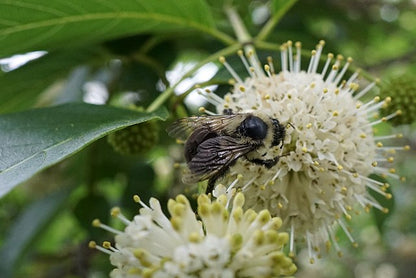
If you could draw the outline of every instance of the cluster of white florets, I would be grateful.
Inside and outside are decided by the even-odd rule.
[[[359,89],[358,71],[345,78],[352,59],[348,58],[344,64],[342,56],[328,55],[325,63],[319,64],[324,43],[320,42],[312,53],[308,68],[301,70],[301,45],[288,42],[281,47],[281,72],[275,72],[272,58],[262,67],[254,52],[238,53],[249,75],[246,79],[241,78],[224,58],[219,59],[233,76],[234,86],[230,93],[221,98],[208,90],[200,91],[217,109],[218,113],[230,108],[235,113],[247,113],[257,110],[287,125],[282,149],[272,148],[268,157],[280,156],[278,163],[269,169],[241,157],[218,182],[213,192],[214,200],[204,194],[198,197],[197,215],[192,209],[188,200],[182,195],[168,202],[169,219],[163,212],[157,199],[151,199],[149,207],[135,197],[142,206],[140,213],[131,221],[125,218],[117,208],[111,212],[127,225],[123,231],[116,230],[95,220],[93,224],[116,234],[114,247],[107,241],[101,247],[92,242],[90,246],[110,254],[111,263],[116,267],[111,274],[112,277],[277,277],[294,273],[297,266],[281,251],[285,244],[289,244],[289,255],[295,255],[295,240],[305,240],[311,262],[321,254],[321,246],[328,248],[333,245],[340,254],[340,249],[335,238],[336,225],[340,226],[352,243],[356,244],[343,219],[351,219],[351,212],[359,205],[367,210],[372,207],[388,212],[367,192],[372,189],[388,199],[392,196],[385,191],[389,185],[369,177],[370,174],[400,178],[390,166],[395,151],[409,147],[385,147],[383,141],[400,135],[374,137],[373,126],[399,115],[400,110],[380,119],[375,118],[379,109],[387,106],[392,99],[375,97],[368,101],[362,100],[375,86],[377,82],[372,82]],[[277,232],[280,226],[289,233]],[[203,109],[208,115],[217,113]]]
[[[257,213],[252,210],[243,211],[244,195],[240,193],[233,198],[232,208],[228,209],[230,200],[224,195],[218,197],[214,202],[206,195],[199,195],[198,200],[198,220],[188,201],[182,194],[168,202],[169,218],[163,213],[159,202],[153,197],[150,201],[150,207],[141,202],[136,195],[136,200],[144,206],[132,221],[127,220],[116,207],[112,213],[126,224],[124,231],[118,231],[95,220],[95,225],[116,233],[114,248],[107,241],[102,246],[98,246],[93,242],[89,245],[110,254],[111,263],[116,267],[110,277],[202,277],[278,277],[292,274],[296,271],[296,267],[288,257],[281,251],[288,239],[288,234],[277,232],[281,225],[281,219],[277,217],[272,217],[266,209]]]
[[[218,181],[219,185],[214,191],[214,195],[223,194],[232,194],[234,189],[243,191],[247,199],[245,207],[257,210],[268,209],[271,214],[282,218],[284,227],[290,232],[290,252],[294,253],[294,239],[304,238],[308,246],[311,260],[320,255],[319,247],[323,244],[330,245],[332,241],[339,252],[334,236],[334,224],[339,223],[353,244],[357,245],[340,216],[350,219],[353,208],[358,204],[365,208],[375,207],[385,211],[370,195],[367,189],[374,190],[390,199],[392,194],[384,192],[389,185],[367,177],[372,173],[398,178],[394,169],[389,167],[388,163],[393,161],[392,155],[395,150],[404,148],[384,147],[380,139],[388,139],[397,135],[378,138],[373,136],[373,126],[402,113],[398,111],[382,119],[371,120],[378,110],[388,105],[392,99],[388,98],[381,100],[378,96],[367,102],[360,100],[375,87],[376,82],[372,82],[361,89],[357,81],[358,71],[345,80],[345,76],[352,59],[348,58],[342,66],[343,56],[338,56],[334,61],[334,54],[329,54],[325,63],[320,67],[320,58],[324,43],[321,41],[312,53],[308,69],[301,70],[300,42],[295,44],[296,54],[292,49],[292,42],[285,43],[281,49],[281,71],[276,74],[271,57],[263,68],[253,52],[239,54],[250,76],[243,80],[223,58],[219,59],[234,77],[232,90],[221,100],[208,91],[201,91],[220,113],[225,109],[231,109],[235,113],[245,113],[258,110],[287,125],[283,149],[277,155],[282,155],[278,163],[270,169],[240,158],[224,178]]]

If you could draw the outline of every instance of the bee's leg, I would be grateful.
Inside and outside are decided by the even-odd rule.
[[[209,195],[208,194],[212,193],[212,190],[213,192],[215,185],[215,181],[218,179],[216,178],[213,178],[209,179],[207,187],[205,193],[205,194]]]
[[[253,163],[265,166],[266,168],[270,168],[277,164],[277,163],[279,160],[280,156],[278,156],[273,159],[250,159],[249,161]]]
[[[216,181],[223,176],[227,172],[229,165],[227,165],[221,169],[214,175],[208,180],[208,183],[205,194],[213,193],[211,192],[214,190]]]

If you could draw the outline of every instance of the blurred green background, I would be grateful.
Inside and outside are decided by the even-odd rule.
[[[195,188],[188,188],[180,182],[180,172],[172,165],[181,159],[181,149],[165,133],[166,123],[159,121],[159,141],[147,151],[134,156],[120,154],[114,151],[105,138],[98,140],[73,156],[37,174],[23,184],[15,188],[0,200],[0,277],[107,277],[112,268],[106,255],[88,248],[89,239],[101,242],[113,236],[90,225],[93,218],[100,218],[102,222],[119,225],[109,217],[110,207],[119,206],[129,218],[140,208],[132,200],[133,194],[139,194],[144,201],[154,196],[164,201],[180,192],[192,193]],[[56,32],[54,28],[30,35],[21,46],[18,39],[5,44],[1,57],[0,88],[0,112],[5,113],[69,102],[82,101],[115,105],[146,107],[191,64],[196,63],[224,47],[224,43],[207,33],[191,30],[153,30],[149,22],[149,29],[128,29],[134,22],[106,34],[118,20],[116,16],[94,27],[97,31],[91,30],[91,39],[88,33],[39,44],[45,32]],[[303,0],[296,3],[284,16],[268,37],[269,42],[301,41],[305,49],[312,49],[321,38],[326,41],[325,52],[341,53],[354,58],[354,64],[386,82],[401,77],[409,81],[408,98],[409,106],[415,106],[416,88],[416,2],[412,0],[320,1]],[[406,177],[406,181],[389,180],[394,197],[390,213],[384,216],[363,212],[349,223],[360,247],[355,249],[340,235],[345,256],[338,258],[334,253],[311,266],[301,250],[297,260],[299,270],[295,277],[358,277],[363,278],[416,277],[416,188],[415,125],[410,122],[405,125],[385,125],[381,129],[405,134],[399,143],[413,148],[397,158],[397,172]],[[233,3],[253,36],[258,33],[271,15],[284,1],[254,1],[244,0]],[[233,31],[223,11],[223,5],[230,1],[207,0],[204,5],[209,9],[217,29],[233,37]],[[198,100],[183,106],[180,99],[172,98],[166,103],[172,118],[195,113]],[[5,33],[12,19],[26,14],[10,14],[8,1],[0,0],[0,33],[7,39]],[[44,55],[22,66],[14,65],[21,59],[10,56],[30,51],[46,51],[35,55]],[[218,65],[213,63],[211,68],[188,82],[208,80],[216,72]],[[21,1],[23,8],[41,6],[42,1]],[[101,2],[90,1],[88,9],[92,11],[104,9]],[[83,8],[83,1],[67,1],[69,9],[75,7]],[[50,5],[51,14],[65,13]],[[116,9],[117,4],[109,1],[106,5]],[[36,19],[36,11],[42,10],[34,8],[31,15]],[[217,90],[222,93],[227,89],[221,85]],[[179,93],[186,91],[186,87],[177,89]],[[195,13],[191,10],[184,13]]]

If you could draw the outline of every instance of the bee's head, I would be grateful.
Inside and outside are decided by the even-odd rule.
[[[260,118],[256,116],[250,114],[242,121],[237,129],[237,132],[241,135],[256,140],[262,140],[266,138],[268,130],[268,127],[266,123]]]
[[[279,123],[279,121],[264,114],[256,112],[258,113],[248,114],[247,116],[240,124],[237,128],[237,132],[242,136],[248,139],[254,140],[259,143],[260,142],[266,146],[271,147],[277,146],[282,143],[285,136],[285,127]]]

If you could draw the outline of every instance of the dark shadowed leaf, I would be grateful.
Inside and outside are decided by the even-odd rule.
[[[98,219],[104,223],[108,223],[109,213],[111,208],[110,204],[104,195],[94,194],[88,194],[79,200],[74,209],[73,212],[75,216],[80,224],[88,233],[92,238],[98,238],[99,233],[103,231],[92,226],[92,222],[94,219]]]
[[[164,108],[151,113],[146,113],[106,106],[100,106],[81,103],[77,104],[70,104],[48,108],[38,109],[17,113],[0,115],[0,198],[15,186],[29,178],[36,173],[49,166],[60,161],[83,148],[83,147],[115,130],[156,118],[163,119],[167,118],[167,112]]]
[[[15,222],[11,228],[8,236],[5,240],[0,251],[0,269],[1,277],[12,277],[13,270],[16,264],[30,244],[32,243],[56,214],[63,205],[69,195],[70,191],[69,189],[64,189],[49,195],[29,205],[26,209]]]

